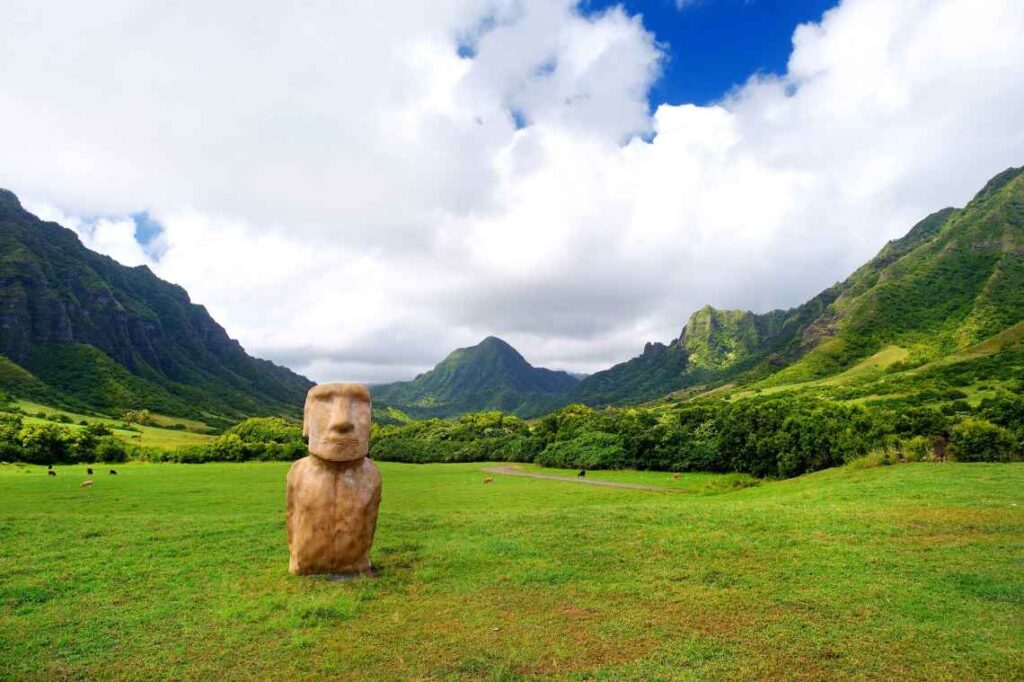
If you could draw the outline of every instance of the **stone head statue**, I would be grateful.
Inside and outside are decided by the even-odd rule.
[[[290,552],[289,570],[294,574],[367,574],[371,572],[369,553],[373,541],[381,495],[380,473],[368,456],[372,398],[367,388],[359,384],[331,383],[315,386],[309,390],[305,401],[303,431],[308,438],[308,456],[294,462],[287,475],[286,490],[286,527]]]
[[[314,386],[307,393],[304,410],[303,435],[308,438],[309,453],[324,460],[341,462],[362,459],[368,455],[371,414],[371,398],[368,389],[361,384],[341,383],[331,383]]]

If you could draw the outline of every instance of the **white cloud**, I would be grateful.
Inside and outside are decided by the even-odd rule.
[[[654,35],[620,9],[584,16],[571,0],[452,0],[436,3],[315,3],[287,13],[269,3],[40,3],[9,1],[0,30],[0,144],[0,181],[33,206],[58,206],[68,214],[122,216],[145,209],[164,226],[158,263],[137,247],[131,220],[63,220],[91,246],[181,284],[253,352],[282,361],[314,378],[405,379],[457,346],[500,334],[536,363],[590,372],[638,353],[645,340],[670,340],[693,310],[705,304],[761,310],[797,304],[845,275],[928,212],[965,201],[991,174],[1024,160],[1024,9],[1017,0],[849,0],[814,24],[797,28],[787,75],[754,78],[714,106],[657,103],[652,112],[646,96],[662,62]]]

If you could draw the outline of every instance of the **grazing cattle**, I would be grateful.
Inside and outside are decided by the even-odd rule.
[[[680,477],[680,473],[674,473],[673,475],[673,479],[677,481]]]
[[[117,475],[118,472],[116,470],[112,469],[108,471],[110,475]]]
[[[84,488],[88,488],[93,486],[94,482],[91,480],[86,480],[81,483],[80,487]]]
[[[486,484],[489,484],[493,482],[495,478],[491,477],[485,477],[483,481],[485,485]]]
[[[582,478],[585,477],[586,473],[585,470],[580,470],[578,474],[577,475],[578,478]]]
[[[48,466],[48,470],[52,470],[53,468],[52,464],[49,464]]]
[[[49,469],[47,473],[48,473],[49,476],[55,476],[57,475],[56,472],[51,469]]]
[[[90,467],[91,468],[87,468],[87,474],[89,475],[93,475],[93,469]]]

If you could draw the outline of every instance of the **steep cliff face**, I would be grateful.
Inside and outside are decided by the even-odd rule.
[[[692,314],[680,336],[680,344],[686,351],[690,366],[711,369],[721,369],[729,367],[745,359],[755,352],[759,341],[759,335],[754,315],[748,311],[735,310],[727,311],[716,310],[709,305]]]
[[[157,401],[159,409],[180,413],[203,409],[230,415],[267,411],[297,411],[310,381],[283,368],[249,356],[201,306],[192,304],[183,288],[160,280],[145,266],[129,268],[85,248],[74,233],[54,223],[46,223],[25,211],[12,193],[0,189],[0,353],[40,377],[55,390],[103,410]],[[100,395],[83,396],[79,387],[99,371],[106,377],[118,373],[117,381],[137,387],[105,402]],[[94,354],[81,351],[82,345],[100,351],[119,367],[107,366]],[[71,355],[87,363],[79,368],[60,359]]]

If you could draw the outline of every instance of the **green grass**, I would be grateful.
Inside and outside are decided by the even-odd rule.
[[[161,415],[150,415],[153,421],[164,426],[183,424],[188,430],[183,430],[135,425],[136,431],[119,428],[123,420],[99,416],[76,413],[24,400],[16,400],[13,404],[25,411],[24,424],[53,423],[73,429],[81,428],[80,422],[101,423],[112,429],[114,436],[124,441],[148,447],[168,450],[193,445],[200,445],[211,441],[214,437],[205,432],[210,430],[206,424],[198,421]],[[55,422],[51,417],[62,415],[72,419],[71,423]],[[47,418],[40,418],[33,416],[45,411]]]
[[[611,481],[672,488],[700,494],[709,494],[744,488],[760,484],[760,480],[743,473],[717,474],[702,472],[679,473],[677,479],[672,472],[654,471],[588,470],[585,477],[590,480]],[[509,464],[508,466],[528,472],[560,475],[570,479],[575,479],[579,470],[575,469],[571,470],[544,467],[532,464]]]
[[[0,465],[0,679],[165,679],[508,680],[536,677],[572,680],[732,679],[1021,679],[1024,671],[1024,464],[914,464],[859,470],[840,469],[715,495],[670,495],[505,476],[483,486],[482,465],[381,465],[385,489],[373,559],[380,577],[346,582],[290,577],[283,522],[284,463],[193,465],[119,465],[120,476],[97,475],[95,487],[81,490],[82,467],[59,467],[56,479],[36,467]],[[609,477],[633,481],[654,475],[627,472]]]

